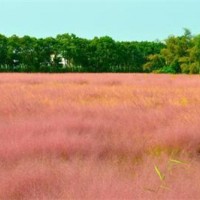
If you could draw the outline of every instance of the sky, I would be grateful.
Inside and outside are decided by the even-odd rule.
[[[69,33],[73,33],[79,37],[91,39],[96,36],[98,37],[107,35],[118,41],[147,41],[164,40],[170,35],[179,35],[183,34],[183,28],[189,28],[193,34],[200,34],[200,14],[199,10],[200,6],[200,0],[0,0],[0,34],[8,36],[15,34],[19,36],[28,35],[36,37],[54,37],[58,34]]]

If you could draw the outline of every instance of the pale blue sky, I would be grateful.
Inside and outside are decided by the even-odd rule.
[[[95,36],[103,36],[107,35],[116,40],[130,41],[137,40],[139,41],[144,40],[152,41],[157,39],[162,40],[166,38],[171,34],[178,35],[182,34],[184,27],[189,28],[193,34],[200,34],[200,0],[106,0],[35,0],[0,0],[0,33],[9,36],[15,34],[20,36],[27,35],[39,37],[55,36],[62,33],[73,33],[80,37],[92,39]]]

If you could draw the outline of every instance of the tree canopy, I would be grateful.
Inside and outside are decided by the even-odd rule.
[[[183,36],[169,36],[164,42],[156,41],[152,42],[144,41],[140,42],[136,41],[114,41],[110,36],[99,37],[95,37],[92,39],[86,39],[78,37],[74,34],[61,34],[54,37],[38,38],[27,36],[20,37],[16,35],[8,37],[0,34],[0,71],[3,72],[141,72],[172,73],[200,73],[200,35],[193,36],[189,30],[185,28]]]
[[[150,72],[173,73],[181,73],[200,74],[200,35],[194,36],[193,37],[191,33],[188,29],[184,29],[184,34],[181,36],[169,36],[165,41],[165,47],[161,49],[159,53],[157,54],[153,54],[149,55],[147,59],[148,61],[144,64],[143,69],[148,71]]]

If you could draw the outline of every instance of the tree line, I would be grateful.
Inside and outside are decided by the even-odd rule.
[[[114,41],[110,36],[99,37],[95,37],[92,39],[86,39],[78,37],[74,34],[61,34],[54,37],[38,38],[27,36],[20,37],[16,35],[8,37],[0,34],[0,71],[3,72],[141,72],[174,73],[200,73],[200,35],[192,36],[189,30],[185,29],[183,36],[169,36],[164,42],[156,41],[152,42],[144,41],[140,42],[136,41]]]

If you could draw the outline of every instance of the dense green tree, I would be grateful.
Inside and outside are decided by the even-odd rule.
[[[194,37],[188,29],[184,29],[184,34],[181,36],[172,36],[168,37],[165,41],[165,46],[166,47],[161,49],[160,53],[149,55],[147,58],[147,62],[143,65],[143,69],[151,72],[152,71],[162,72],[183,73],[199,73],[199,59],[198,61],[199,56],[200,48],[198,36]]]
[[[77,39],[76,35],[72,34],[71,35],[69,34],[61,34],[63,35],[58,35],[56,38],[58,45],[58,54],[61,54],[64,58],[68,60],[68,64],[72,66],[75,65],[74,60],[76,56],[77,58],[77,54],[76,39]]]
[[[99,37],[101,38],[95,37],[90,43],[89,48],[89,52],[88,57],[89,55],[89,64],[93,69],[93,71],[99,72],[103,72],[110,71],[110,70],[115,63],[116,53],[116,45],[115,41],[111,38],[107,36],[103,37]]]
[[[33,38],[29,36],[25,36],[20,39],[21,53],[20,51],[21,57],[21,58],[20,62],[23,63],[24,70],[29,71],[33,71],[31,70],[38,66],[38,60],[36,48],[37,41],[36,38]]]
[[[7,38],[3,35],[0,34],[0,65],[5,65],[6,64],[7,54]]]
[[[165,60],[163,56],[159,54],[150,54],[147,59],[148,59],[148,63],[147,61],[143,66],[143,70],[149,72],[154,71],[159,69],[163,66],[165,66]]]
[[[13,71],[17,68],[15,67],[20,64],[22,59],[21,58],[22,49],[20,41],[20,38],[16,35],[12,35],[12,36],[8,38],[7,55],[7,63],[5,63],[9,66],[9,70]]]
[[[200,74],[200,35],[197,35],[197,36],[193,38],[192,43],[193,43],[192,48],[189,49],[189,57],[187,61],[187,72],[191,73]]]

